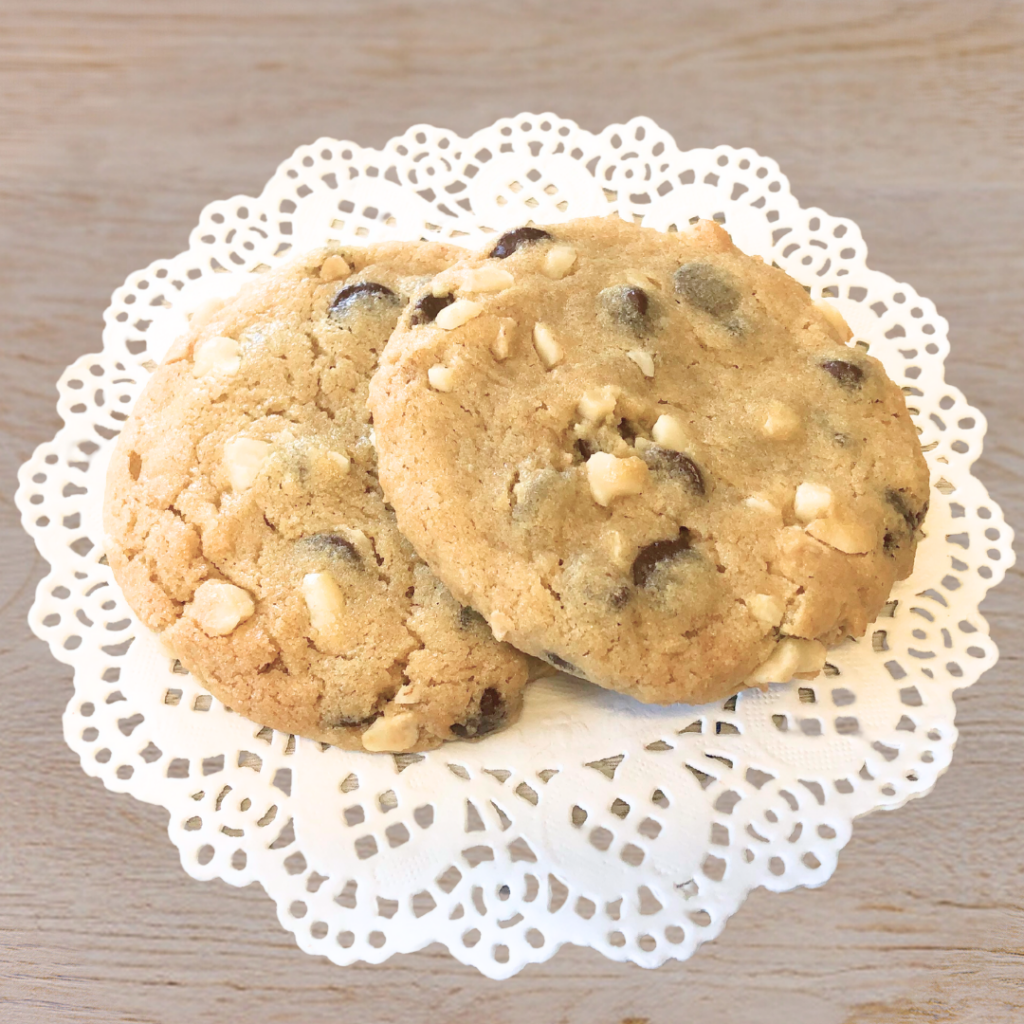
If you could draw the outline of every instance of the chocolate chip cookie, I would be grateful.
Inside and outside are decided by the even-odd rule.
[[[823,668],[826,644],[863,633],[897,581],[910,573],[928,498],[928,474],[902,394],[877,361],[850,342],[850,331],[833,306],[812,302],[805,290],[780,270],[741,253],[717,224],[703,221],[680,233],[661,233],[610,217],[519,229],[445,271],[415,296],[386,350],[370,388],[381,480],[401,529],[458,600],[479,610],[498,636],[564,670],[650,702],[709,701],[750,685],[814,675]]]
[[[117,443],[108,478],[105,509],[108,559],[131,607],[226,705],[262,724],[345,747],[395,751],[427,750],[449,739],[482,737],[517,717],[529,660],[510,646],[496,641],[480,616],[457,603],[401,537],[377,481],[371,422],[365,404],[369,378],[409,296],[462,252],[444,245],[403,243],[327,249],[259,278],[222,309],[204,311],[154,374]]]

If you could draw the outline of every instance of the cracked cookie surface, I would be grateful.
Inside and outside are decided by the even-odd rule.
[[[370,417],[365,405],[368,380],[409,296],[463,252],[437,244],[390,243],[323,250],[257,279],[225,306],[199,312],[146,387],[116,446],[107,481],[105,525],[109,563],[132,608],[207,687],[233,709],[262,724],[345,747],[408,752],[434,747],[449,739],[481,737],[516,719],[530,659],[494,638],[483,619],[457,603],[401,537],[378,483]]]
[[[740,252],[713,221],[668,235],[608,217],[515,230],[439,275],[417,296],[393,335],[370,387],[381,481],[406,536],[459,600],[481,612],[497,635],[567,671],[651,702],[705,702],[754,684],[815,675],[824,665],[825,644],[863,633],[887,598],[894,581],[910,574],[928,497],[928,474],[902,392],[861,348],[849,346],[850,331],[833,306],[812,302],[803,288],[781,271]]]

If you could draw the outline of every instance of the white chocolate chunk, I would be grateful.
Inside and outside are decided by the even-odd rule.
[[[341,624],[345,605],[343,594],[332,576],[326,572],[305,574],[302,584],[302,592],[308,611],[313,634],[311,639],[326,644],[336,635]]]
[[[747,607],[755,619],[770,626],[778,626],[782,621],[785,611],[785,605],[783,599],[774,595],[760,594],[754,594],[746,599]]]
[[[577,259],[577,253],[575,249],[566,245],[554,245],[546,253],[542,267],[542,271],[547,277],[558,280],[563,278],[571,268]]]
[[[224,450],[223,465],[233,490],[240,492],[252,486],[272,448],[268,442],[250,438],[237,437],[225,443]]]
[[[452,390],[454,382],[454,371],[440,364],[436,364],[428,369],[428,381],[430,385],[434,390],[447,393]]]
[[[556,340],[549,327],[541,323],[535,323],[533,330],[533,340],[534,346],[546,370],[550,370],[562,362],[564,358],[564,353],[562,347]]]
[[[514,276],[504,268],[488,265],[477,268],[464,270],[460,275],[458,287],[463,291],[479,293],[491,293],[501,291],[513,285],[515,281]]]
[[[351,268],[347,262],[342,256],[336,254],[327,258],[324,262],[320,270],[320,276],[323,281],[330,282],[347,278],[351,273]]]
[[[208,636],[224,636],[229,634],[241,623],[253,615],[255,608],[254,600],[246,590],[228,582],[216,580],[207,580],[198,587],[187,610],[188,615]]]
[[[441,309],[434,318],[436,326],[445,330],[453,330],[463,325],[481,314],[484,306],[476,302],[466,299],[459,299]]]
[[[597,452],[588,458],[586,466],[589,486],[595,501],[602,506],[608,506],[613,499],[624,496],[641,494],[648,477],[648,466],[643,460],[635,456],[623,459],[606,452]]]
[[[488,619],[488,624],[495,638],[500,642],[512,631],[514,624],[511,618],[506,614],[499,610],[492,613]]]
[[[633,550],[620,531],[612,529],[604,531],[601,535],[601,544],[613,564],[624,568],[631,565]]]
[[[240,346],[236,340],[221,336],[202,339],[194,348],[192,372],[195,377],[201,377],[213,374],[234,375],[240,367]]]
[[[499,362],[508,358],[510,351],[510,338],[511,330],[507,324],[503,323],[499,327],[498,332],[490,347],[491,352],[494,358]]]
[[[816,519],[806,526],[805,532],[821,542],[846,554],[867,554],[875,548],[877,542],[876,531],[867,524],[828,517]]]
[[[817,300],[812,304],[825,318],[838,339],[844,344],[852,338],[853,333],[840,312],[835,306],[824,300]]]
[[[600,388],[592,389],[584,393],[579,402],[577,408],[580,415],[586,420],[597,423],[612,415],[615,410],[619,389],[611,385],[607,385]]]
[[[833,493],[828,486],[813,483],[805,482],[797,487],[794,500],[794,513],[801,522],[808,523],[813,520],[826,517],[830,514],[834,502]]]
[[[409,750],[418,740],[419,728],[412,714],[399,714],[392,717],[382,717],[373,722],[362,735],[362,742],[365,749],[374,752],[400,752]]]
[[[776,440],[788,440],[795,436],[801,425],[800,417],[792,408],[774,400],[769,404],[767,417],[762,428],[764,433],[769,437]]]
[[[770,657],[752,673],[748,681],[755,684],[778,683],[788,682],[795,674],[816,674],[824,667],[826,654],[825,645],[818,641],[791,637],[785,637],[777,644]]]
[[[189,317],[189,325],[190,329],[198,329],[206,325],[225,305],[225,300],[218,298],[211,298],[202,303]]]
[[[649,378],[653,377],[655,372],[654,360],[650,353],[639,349],[635,349],[627,352],[627,357],[636,364],[644,375]]]
[[[673,451],[684,452],[688,446],[689,439],[682,422],[676,416],[662,414],[655,423],[652,430],[652,436],[655,443],[662,447]]]
[[[328,452],[328,458],[335,467],[338,472],[342,475],[347,475],[350,469],[350,459],[342,453],[334,452]]]

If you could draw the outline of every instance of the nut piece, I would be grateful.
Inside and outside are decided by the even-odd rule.
[[[674,451],[683,452],[689,447],[689,440],[685,429],[681,421],[676,417],[669,415],[661,415],[655,423],[652,430],[652,436],[655,443],[662,447]]]
[[[646,377],[651,378],[654,376],[655,370],[653,357],[648,352],[637,349],[627,351],[627,357],[637,365]]]
[[[513,285],[515,281],[514,276],[508,271],[500,267],[485,265],[479,268],[466,270],[462,272],[459,286],[462,291],[481,293],[489,293],[501,291]]]
[[[834,498],[831,490],[828,486],[805,482],[797,487],[794,500],[794,513],[801,522],[808,523],[812,521],[829,515],[833,506]]]
[[[498,332],[490,347],[491,352],[494,358],[499,362],[508,358],[510,350],[510,341],[511,329],[508,323],[501,323],[499,327]]]
[[[428,381],[430,385],[434,390],[446,393],[452,391],[454,380],[454,371],[440,364],[436,364],[428,369]]]
[[[785,604],[781,598],[773,595],[761,594],[755,594],[746,599],[747,608],[755,619],[770,626],[778,626],[782,621],[785,611]]]
[[[816,675],[825,666],[826,648],[820,641],[790,637],[786,637],[777,644],[770,657],[751,674],[748,681],[756,684],[779,683],[787,682],[796,674]]]
[[[434,318],[436,326],[445,330],[453,330],[480,315],[484,306],[471,300],[461,299],[455,301],[441,309]]]
[[[853,337],[853,333],[840,312],[835,306],[824,300],[815,300],[813,305],[825,318],[839,341],[845,344]]]
[[[548,277],[556,280],[561,279],[566,275],[576,261],[577,253],[573,247],[565,245],[554,245],[546,253],[542,267],[542,272]]]
[[[342,453],[334,452],[328,452],[327,457],[334,465],[340,475],[347,475],[350,469],[350,459]]]
[[[623,460],[607,452],[597,452],[590,456],[586,464],[588,481],[592,495],[598,504],[607,507],[614,498],[623,496],[640,494],[649,474],[647,464],[635,455]]]
[[[237,437],[224,444],[223,465],[232,489],[238,493],[252,486],[272,448],[270,443],[251,438]]]
[[[314,641],[328,642],[336,634],[341,624],[341,619],[344,612],[344,598],[340,589],[331,575],[327,572],[308,573],[303,577],[302,592],[309,614]]]
[[[555,339],[550,329],[542,323],[535,323],[533,330],[533,340],[534,346],[546,370],[550,370],[562,362],[564,358],[563,349]]]
[[[800,417],[792,408],[774,400],[769,404],[767,417],[761,430],[768,436],[776,440],[788,440],[795,436],[801,425]]]
[[[579,402],[577,408],[580,415],[585,419],[592,422],[598,423],[614,414],[619,389],[610,384],[600,388],[592,389],[584,393]]]
[[[351,268],[345,259],[339,255],[332,255],[325,260],[320,270],[320,276],[323,281],[327,282],[331,282],[347,278],[351,273]]]
[[[235,375],[240,367],[240,346],[236,340],[221,336],[202,339],[194,348],[192,372],[195,378],[214,374]]]
[[[374,752],[400,752],[409,750],[417,742],[419,729],[412,714],[399,714],[392,717],[381,717],[373,722],[362,735],[362,742],[365,749]]]
[[[780,510],[766,497],[760,494],[756,494],[747,497],[744,501],[744,505],[750,508],[775,516],[781,516]]]
[[[202,583],[194,593],[192,602],[187,609],[188,616],[209,636],[224,636],[230,633],[241,623],[253,615],[255,608],[253,599],[246,590],[228,582],[216,580],[209,580]]]
[[[224,300],[219,298],[211,298],[202,303],[189,317],[189,325],[190,329],[198,329],[206,325],[226,304]]]
[[[852,521],[845,521],[831,517],[816,519],[806,526],[805,532],[816,539],[846,554],[867,554],[875,548],[877,541],[876,531],[866,524]]]

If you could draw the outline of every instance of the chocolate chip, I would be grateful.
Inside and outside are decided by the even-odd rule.
[[[346,286],[339,291],[332,302],[329,311],[331,316],[339,317],[347,313],[351,305],[362,300],[383,300],[394,301],[398,298],[392,290],[381,284],[369,281],[363,281]]]
[[[641,549],[633,563],[632,570],[633,580],[636,586],[645,587],[649,585],[651,578],[662,563],[676,559],[692,549],[692,533],[683,526],[677,539],[657,541]]]
[[[621,285],[604,289],[599,296],[602,306],[614,319],[634,333],[639,334],[644,329],[649,308],[649,299],[647,293],[641,288],[630,285]]]
[[[900,492],[893,489],[888,489],[885,494],[886,500],[901,517],[904,521],[908,529],[912,533],[919,527],[924,518],[928,506],[926,502],[921,512],[914,512],[907,503],[904,497]]]
[[[357,563],[361,561],[359,553],[353,544],[346,538],[338,534],[328,533],[322,533],[303,538],[302,543],[310,550],[330,556],[342,558],[347,561]]]
[[[417,326],[433,322],[440,311],[455,301],[453,293],[438,297],[429,293],[416,302],[410,317],[411,326]]]
[[[505,718],[504,700],[498,690],[490,687],[485,689],[481,697],[477,714],[468,718],[462,723],[455,723],[450,726],[450,730],[453,734],[462,738],[481,737],[497,730],[504,724]]]
[[[478,626],[482,624],[486,624],[485,618],[469,606],[464,606],[460,608],[459,617],[459,626],[463,629],[468,629],[474,626]]]
[[[663,472],[681,481],[691,493],[697,496],[704,496],[706,492],[703,476],[698,466],[687,456],[679,452],[656,445],[650,445],[643,453],[643,458],[653,470]]]
[[[545,652],[544,656],[547,661],[555,667],[571,674],[576,674],[579,672],[573,664],[552,652]]]
[[[359,727],[363,727],[368,726],[381,717],[382,712],[375,712],[368,716],[360,718],[339,715],[331,717],[324,717],[321,724],[326,728]]]
[[[611,607],[615,609],[620,609],[626,605],[631,599],[632,595],[632,590],[626,585],[621,585],[615,589],[609,596],[608,600]]]
[[[490,258],[504,259],[511,255],[524,245],[552,237],[547,231],[534,227],[522,227],[507,232],[501,236],[489,254]]]
[[[899,541],[894,534],[888,532],[884,535],[883,542],[883,549],[887,552],[891,552],[899,547]]]
[[[741,292],[719,269],[706,262],[696,261],[685,264],[678,269],[674,276],[675,291],[688,301],[691,305],[717,319],[723,320],[739,306],[741,299]]]
[[[833,377],[844,389],[851,390],[859,389],[862,385],[864,372],[859,366],[842,360],[829,360],[821,363],[821,368]]]

